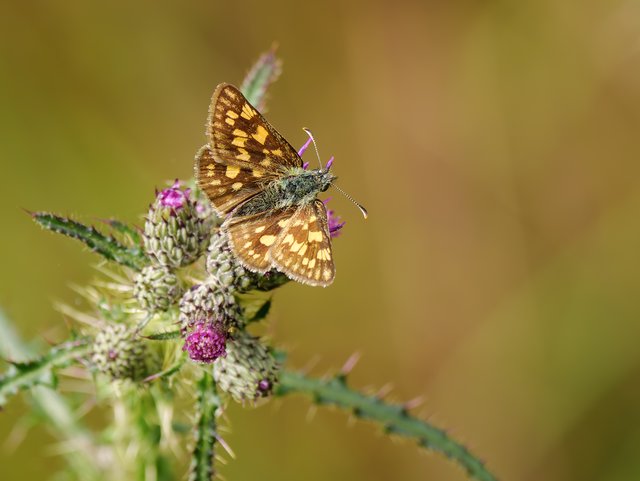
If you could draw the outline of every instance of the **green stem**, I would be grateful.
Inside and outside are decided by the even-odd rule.
[[[216,415],[221,406],[221,401],[217,394],[215,383],[211,374],[207,371],[203,371],[203,375],[197,384],[197,392],[198,396],[197,403],[197,421],[195,427],[195,445],[193,450],[189,477],[189,481],[212,481],[215,472],[214,467],[214,449],[217,433]]]
[[[161,430],[156,397],[152,389],[142,389],[138,386],[127,383],[118,385],[118,392],[112,401],[113,411],[113,433],[112,444],[117,455],[118,465],[114,464],[116,476],[129,480],[142,481],[165,481],[174,479],[168,462],[162,451],[161,440]]]
[[[444,431],[437,428],[424,421],[410,415],[402,405],[386,403],[378,397],[365,395],[348,387],[344,376],[339,376],[329,379],[320,379],[310,378],[300,373],[288,371],[283,371],[280,375],[279,386],[276,394],[282,396],[292,393],[301,393],[311,396],[317,405],[333,405],[353,412],[358,418],[370,420],[382,424],[387,433],[413,439],[422,447],[440,452],[465,469],[469,476],[481,481],[496,481],[495,477],[486,469],[482,462],[468,451],[465,447],[448,436]]]

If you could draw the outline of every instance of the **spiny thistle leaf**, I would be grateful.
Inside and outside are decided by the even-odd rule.
[[[55,370],[65,367],[75,359],[88,351],[88,343],[84,340],[79,340],[62,344],[53,348],[46,354],[39,358],[28,361],[11,363],[10,367],[0,378],[0,406],[6,404],[9,395],[15,395],[20,389],[27,389],[37,385],[43,385],[55,388],[57,381],[55,374]]]
[[[176,331],[159,332],[143,336],[147,339],[157,341],[162,341],[179,339],[181,338],[181,334],[180,330],[174,330]]]
[[[212,481],[214,474],[214,449],[217,433],[216,413],[221,406],[220,398],[217,396],[216,387],[213,378],[209,372],[203,371],[203,375],[197,384],[197,421],[195,427],[195,444],[192,455],[189,477],[189,481]]]
[[[87,226],[71,219],[44,212],[31,213],[33,218],[38,224],[47,229],[76,239],[88,246],[91,250],[100,254],[106,258],[131,268],[139,271],[142,267],[148,263],[148,259],[138,247],[128,247],[123,245],[114,238],[101,233],[93,227]]]
[[[250,103],[254,105],[261,112],[265,110],[266,96],[266,92],[270,85],[276,81],[280,75],[282,70],[282,61],[276,57],[276,46],[273,46],[270,50],[261,55],[246,75],[241,85],[240,89]]]
[[[265,302],[265,303],[261,305],[255,313],[247,322],[250,323],[258,322],[266,318],[270,311],[272,303],[271,298]]]
[[[281,371],[276,394],[282,396],[292,393],[302,393],[311,396],[317,404],[332,405],[353,412],[355,416],[381,424],[387,433],[414,439],[422,447],[440,452],[465,469],[469,476],[481,481],[496,481],[495,477],[488,471],[481,461],[474,456],[463,446],[451,438],[443,431],[422,420],[411,416],[403,406],[395,404],[388,404],[378,397],[366,395],[348,387],[345,376],[339,376],[329,379],[314,379],[299,373],[287,371]]]

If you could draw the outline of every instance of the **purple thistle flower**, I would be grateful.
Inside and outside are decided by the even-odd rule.
[[[190,189],[182,190],[180,188],[180,184],[179,180],[176,180],[172,187],[162,190],[158,195],[159,200],[161,205],[165,207],[169,207],[174,209],[178,209],[182,208],[189,198],[190,193]]]
[[[226,343],[227,337],[221,325],[208,322],[200,321],[195,326],[194,330],[186,337],[183,351],[187,351],[191,360],[208,364],[212,363],[218,358],[226,355]]]
[[[312,140],[310,136],[309,138],[305,143],[300,149],[298,152],[298,156],[302,156],[304,153],[308,148]]]
[[[325,169],[328,170],[330,169],[332,165],[334,160],[334,156],[332,156],[328,161],[326,165]]]
[[[272,383],[267,379],[263,379],[258,382],[258,388],[261,392],[266,393],[270,391],[272,387]]]
[[[330,209],[327,209],[327,217],[330,236],[331,238],[335,238],[339,236],[341,232],[342,227],[347,223],[341,220],[340,216],[336,215],[334,210]],[[332,198],[327,198],[322,202],[326,205]]]

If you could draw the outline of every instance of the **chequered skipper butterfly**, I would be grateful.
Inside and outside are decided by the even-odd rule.
[[[264,273],[274,267],[296,281],[315,286],[327,286],[333,282],[335,271],[326,209],[322,201],[316,198],[319,193],[327,190],[335,179],[328,167],[305,171],[300,155],[267,121],[249,102],[237,88],[229,84],[220,84],[213,93],[207,125],[208,143],[200,149],[196,157],[195,172],[198,185],[206,193],[218,215],[225,220],[221,227],[228,235],[233,252],[245,267],[255,272]]]

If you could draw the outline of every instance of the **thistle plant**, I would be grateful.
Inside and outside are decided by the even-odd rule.
[[[98,265],[99,277],[92,284],[77,290],[84,300],[83,306],[57,305],[71,324],[69,339],[40,354],[33,354],[15,335],[8,321],[0,315],[0,353],[8,367],[0,377],[0,407],[22,390],[54,427],[59,438],[74,449],[65,449],[64,479],[91,480],[139,479],[208,481],[216,475],[216,450],[226,445],[219,434],[223,408],[229,403],[242,403],[248,410],[273,398],[303,393],[316,405],[331,405],[380,426],[386,435],[413,440],[420,448],[442,453],[474,478],[483,481],[496,480],[479,459],[442,430],[412,415],[407,405],[388,402],[380,396],[360,392],[348,384],[348,372],[354,364],[330,377],[314,378],[287,365],[285,352],[251,332],[252,324],[268,322],[273,293],[291,280],[275,268],[259,274],[246,268],[234,254],[227,235],[202,192],[189,180],[174,180],[155,195],[141,229],[112,219],[99,229],[62,216],[44,212],[30,213],[34,221],[45,229],[77,239],[105,260]],[[102,431],[92,431],[75,415],[87,402],[57,391],[58,378],[72,375],[87,384],[86,395],[112,412],[110,425]],[[241,84],[242,93],[254,105],[263,108],[268,88],[281,73],[281,63],[272,50],[260,57]],[[333,238],[341,234],[345,223],[329,208],[327,229]],[[179,473],[177,466],[189,464],[188,473]]]

